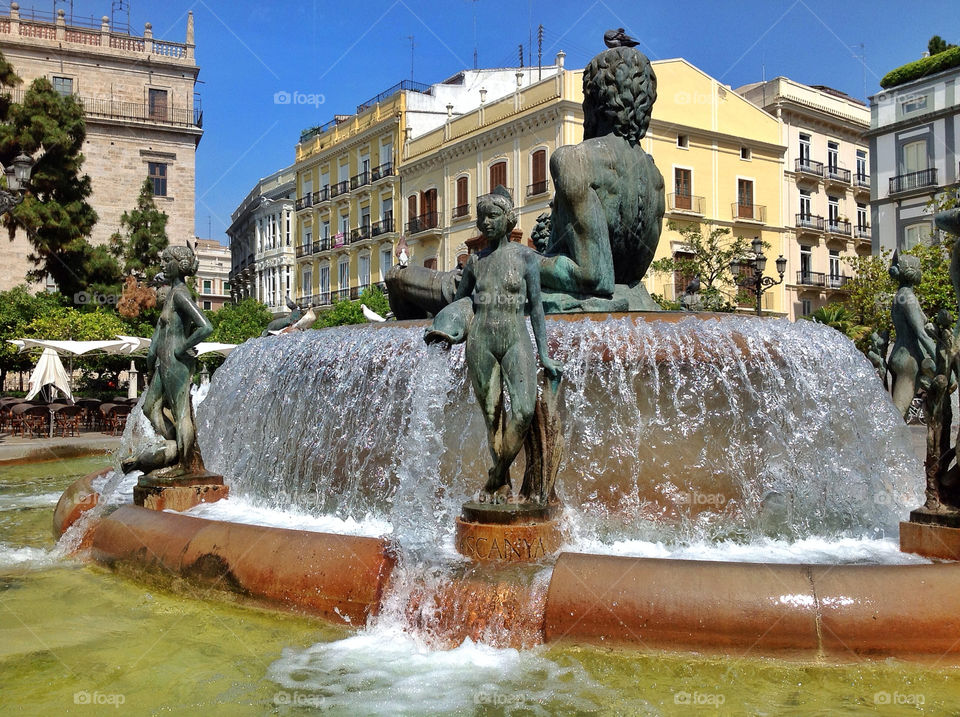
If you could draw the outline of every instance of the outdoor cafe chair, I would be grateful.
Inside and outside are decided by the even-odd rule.
[[[18,431],[21,437],[26,437],[28,433],[33,437],[43,437],[47,435],[50,417],[50,410],[44,405],[19,404],[12,409],[15,423],[15,431]]]
[[[72,435],[79,435],[80,425],[83,418],[84,412],[83,408],[78,405],[66,405],[56,410],[53,415],[54,421],[54,434],[63,436]]]

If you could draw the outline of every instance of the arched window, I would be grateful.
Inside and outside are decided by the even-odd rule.
[[[542,194],[547,191],[546,168],[546,149],[538,149],[532,154],[531,161],[531,183],[527,191],[528,196],[532,196]]]
[[[454,218],[463,217],[469,215],[469,198],[468,200],[469,182],[468,177],[463,176],[456,179],[456,201],[453,212]]]
[[[507,165],[506,161],[499,161],[489,167],[489,183],[488,192],[492,192],[497,186],[501,185],[507,188]]]

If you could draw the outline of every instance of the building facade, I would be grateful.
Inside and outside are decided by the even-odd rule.
[[[397,163],[400,145],[445,124],[450,119],[467,113],[490,97],[500,98],[541,72],[546,77],[559,71],[552,67],[465,71],[432,86],[403,81],[358,106],[354,115],[337,115],[333,121],[304,133],[297,146],[295,170],[297,175],[296,226],[297,296],[300,303],[324,306],[337,299],[357,298],[368,285],[381,284],[393,263],[397,240],[404,229],[401,221],[403,197]],[[440,225],[435,197],[428,196],[410,208],[413,225],[434,228]]]
[[[287,314],[286,299],[297,295],[294,283],[296,275],[295,246],[296,229],[295,210],[296,173],[291,166],[260,180],[231,216],[232,222],[227,231],[230,241],[231,263],[230,277],[231,295],[237,301],[247,298],[253,298],[265,304],[275,317]]]
[[[194,285],[199,295],[198,301],[200,308],[206,311],[215,311],[231,300],[231,285],[230,281],[231,257],[230,248],[213,239],[202,239],[196,238],[194,244],[194,250],[199,263]]]
[[[958,183],[958,148],[960,144],[960,66],[930,76],[903,83],[870,97],[870,128],[866,133],[871,153],[871,216],[874,252],[902,250],[931,239],[934,229],[928,202],[946,188]]]
[[[196,65],[193,16],[188,14],[185,43],[154,40],[149,22],[142,37],[112,30],[106,16],[98,26],[68,25],[62,8],[55,16],[44,17],[36,13],[22,14],[17,3],[11,3],[8,16],[0,16],[0,49],[24,83],[11,93],[16,102],[34,79],[45,76],[60,93],[74,95],[84,108],[86,119],[83,172],[91,177],[92,193],[88,201],[100,217],[93,230],[91,243],[103,243],[120,228],[120,216],[134,207],[144,178],[152,180],[157,207],[168,215],[167,232],[173,244],[194,237],[195,152],[202,135],[202,112],[194,91],[199,69]],[[0,278],[0,289],[23,283],[26,271],[33,267],[26,257],[32,250],[26,238],[18,234],[14,241],[0,241],[0,259],[6,270]]]
[[[404,221],[413,262],[445,270],[454,269],[479,242],[475,211],[476,198],[501,183],[512,192],[519,219],[514,238],[527,242],[540,214],[548,210],[553,191],[548,170],[550,157],[557,146],[579,143],[583,138],[582,71],[563,69],[561,56],[557,75],[517,87],[510,95],[445,122],[443,126],[405,142],[401,167]],[[717,225],[749,241],[760,235],[772,248],[774,258],[784,250],[783,228],[780,222],[784,148],[776,120],[682,59],[652,62],[658,81],[658,97],[642,148],[652,156],[665,180],[666,212],[656,259],[683,255],[688,249],[678,229],[688,224]],[[689,278],[649,272],[644,281],[650,292],[671,299],[682,293]],[[783,291],[765,293],[763,309],[780,313],[784,312]],[[425,203],[438,213],[439,223],[431,227],[419,221]],[[772,260],[767,271],[774,276]]]
[[[869,110],[863,104],[841,92],[822,86],[807,86],[782,76],[769,81],[740,87],[738,93],[776,118],[779,123],[781,143],[787,147],[784,177],[781,225],[785,227],[787,268],[785,287],[786,312],[790,319],[808,315],[824,305],[841,299],[852,272],[845,258],[871,253],[869,149],[863,134],[869,127]]]

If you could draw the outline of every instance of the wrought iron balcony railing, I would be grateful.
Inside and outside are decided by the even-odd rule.
[[[330,197],[332,198],[340,195],[346,193],[349,189],[349,180],[344,180],[335,184],[331,185],[330,190]]]
[[[854,175],[854,183],[856,187],[861,188],[869,189],[871,185],[870,176],[866,174],[858,174],[860,173]]]
[[[823,231],[824,227],[824,220],[822,216],[803,213],[796,214],[796,228],[817,231]]]
[[[735,221],[742,220],[757,222],[765,222],[765,206],[736,202],[732,204],[732,216]]]
[[[826,172],[826,179],[831,181],[845,183],[850,183],[851,178],[851,174],[850,170],[845,169],[837,165],[827,165]]]
[[[372,170],[372,177],[371,181],[375,182],[390,176],[394,176],[393,162],[385,162]]]
[[[937,169],[934,167],[914,172],[903,174],[890,178],[889,183],[889,193],[892,194],[920,189],[937,185]]]
[[[847,236],[851,236],[851,224],[849,221],[837,219],[828,219],[827,226],[827,230],[829,233]]]
[[[394,222],[392,216],[391,217],[387,217],[380,221],[374,223],[371,228],[371,235],[376,236],[394,231]]]
[[[533,183],[527,186],[527,196],[535,196],[546,193],[549,188],[549,182],[545,180]]]
[[[668,206],[670,211],[674,211],[689,212],[699,214],[703,214],[703,207],[704,197],[682,193],[673,193],[667,195]]]
[[[438,212],[427,212],[408,221],[408,233],[413,234],[438,227]]]
[[[859,239],[872,239],[871,229],[869,225],[859,225],[854,227],[854,236]]]
[[[823,176],[824,165],[820,162],[814,161],[808,158],[797,158],[795,161],[795,172],[812,175],[819,177]]]
[[[369,183],[370,181],[370,173],[366,171],[358,174],[352,177],[350,181],[350,190],[356,189]]]
[[[469,216],[470,210],[470,204],[462,204],[464,205],[455,206],[453,209],[453,219],[463,218]]]

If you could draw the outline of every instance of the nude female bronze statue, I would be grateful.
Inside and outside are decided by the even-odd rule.
[[[925,360],[934,358],[936,348],[935,340],[926,329],[928,321],[914,292],[914,287],[922,277],[919,260],[912,256],[902,256],[897,253],[888,273],[900,284],[893,301],[891,313],[896,339],[888,361],[888,368],[892,375],[892,399],[899,411],[906,416],[911,403],[920,388],[925,386],[926,379],[919,369]]]
[[[121,463],[125,471],[137,469],[147,472],[174,466],[174,473],[203,470],[196,444],[196,432],[190,391],[198,359],[190,351],[214,331],[210,321],[194,302],[184,279],[197,273],[198,262],[190,246],[174,246],[165,249],[161,258],[166,283],[161,313],[146,360],[150,384],[144,397],[143,411],[156,431],[164,440],[163,446],[126,459]]]

